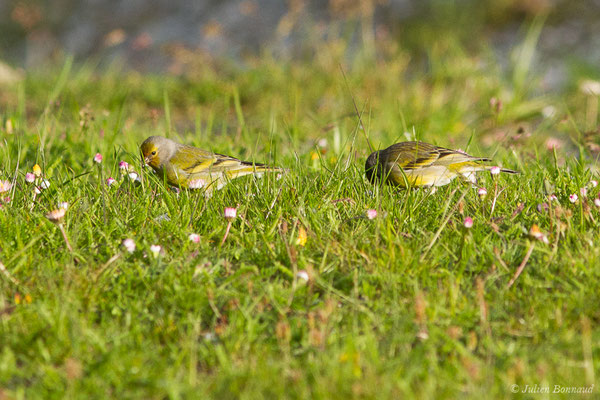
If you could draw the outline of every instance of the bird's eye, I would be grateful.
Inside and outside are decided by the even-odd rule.
[[[156,151],[152,151],[151,154],[152,155],[156,155]]]

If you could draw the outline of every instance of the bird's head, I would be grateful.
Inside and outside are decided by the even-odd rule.
[[[140,147],[144,163],[151,166],[153,168],[160,168],[162,164],[170,159],[176,150],[176,143],[166,138],[159,136],[151,136],[144,141]]]
[[[376,151],[371,154],[367,159],[365,165],[365,173],[367,178],[369,182],[374,183],[379,177],[379,173],[380,168],[379,163],[380,152]]]

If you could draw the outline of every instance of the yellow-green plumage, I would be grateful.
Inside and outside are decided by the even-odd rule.
[[[475,157],[462,152],[445,148],[422,142],[407,142],[397,143],[383,150],[373,152],[366,161],[365,169],[367,177],[371,182],[382,181],[397,186],[405,187],[410,186],[440,186],[448,184],[457,176],[461,176],[473,182],[475,173],[493,168],[482,163],[491,159],[480,157]],[[501,168],[501,172],[516,173],[516,171]]]
[[[141,150],[145,162],[152,167],[159,176],[164,177],[169,184],[174,186],[193,189],[203,189],[207,191],[218,190],[232,179],[251,174],[260,174],[266,172],[280,172],[284,169],[244,161],[228,156],[210,152],[187,145],[183,145],[169,139],[159,136],[151,136],[142,143]]]

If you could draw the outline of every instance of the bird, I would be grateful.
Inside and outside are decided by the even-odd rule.
[[[220,189],[232,179],[251,174],[259,175],[265,172],[284,172],[284,168],[268,166],[263,164],[242,161],[234,157],[216,153],[191,146],[178,143],[170,139],[160,136],[150,136],[142,143],[140,147],[144,163],[150,166],[161,178],[166,179],[167,183],[171,186],[192,189],[203,189],[207,192]]]
[[[464,152],[441,147],[424,142],[414,141],[395,143],[385,149],[373,152],[367,159],[365,165],[366,178],[373,184],[378,181],[405,188],[410,187],[435,187],[449,184],[455,177],[460,176],[472,183],[476,182],[475,172],[490,170],[514,174],[519,173],[513,170],[486,165],[482,163],[492,160],[488,158],[472,156]]]

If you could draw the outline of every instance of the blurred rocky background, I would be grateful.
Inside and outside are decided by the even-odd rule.
[[[485,37],[502,59],[523,37],[525,24],[537,18],[543,19],[543,29],[538,42],[539,62],[547,67],[549,85],[560,87],[564,70],[573,62],[582,68],[600,65],[600,0],[286,0],[0,0],[0,60],[18,69],[41,68],[72,53],[77,60],[108,65],[117,61],[127,67],[146,72],[160,72],[183,73],[190,59],[211,61],[217,58],[231,60],[242,65],[247,58],[267,54],[277,57],[311,57],[311,42],[339,37],[364,48],[383,38],[396,38],[403,45],[419,51],[419,35],[435,35],[446,30],[461,32],[467,44],[475,46]]]

